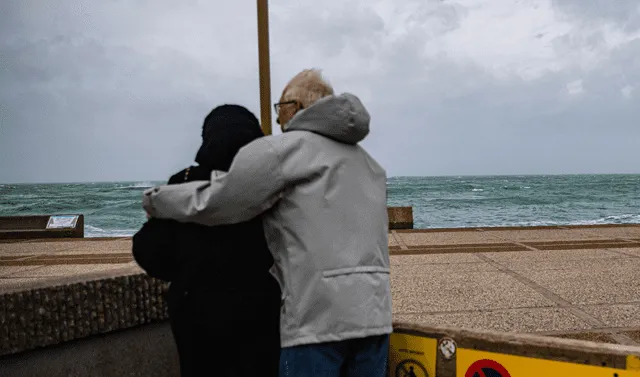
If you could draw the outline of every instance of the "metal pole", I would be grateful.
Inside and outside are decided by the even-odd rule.
[[[268,13],[268,0],[257,0],[258,34],[259,75],[261,115],[261,121],[263,132],[268,135],[272,134],[270,86],[270,71],[269,48],[269,36]]]

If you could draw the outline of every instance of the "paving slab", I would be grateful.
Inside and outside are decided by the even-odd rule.
[[[551,335],[554,337],[567,339],[571,339],[603,343],[610,343],[614,344],[617,343],[610,335],[606,333],[594,332],[583,332],[579,333],[572,333],[556,335]]]
[[[393,234],[389,234],[388,237],[388,245],[391,247],[400,246],[400,245]]]
[[[591,326],[566,310],[559,308],[529,308],[527,309],[517,309],[482,311],[461,313],[419,314],[410,314],[394,315],[394,319],[414,322],[425,325],[443,325],[471,329],[480,329],[511,332],[521,332],[530,333],[544,331],[588,330]]]
[[[585,306],[581,307],[582,310],[592,315],[600,320],[610,327],[640,327],[640,302],[633,304],[622,304],[602,306]]]
[[[398,232],[397,235],[405,242],[407,246],[417,246],[430,245],[428,246],[443,245],[470,244],[500,243],[504,241],[499,238],[477,231],[470,231],[466,232],[414,232],[416,233]]]
[[[451,254],[432,254],[410,255],[394,255],[390,256],[390,261],[391,265],[403,265],[408,264],[412,265],[417,264],[438,264],[461,263],[477,263],[482,261],[472,253],[455,253]]]
[[[127,276],[145,273],[134,263],[111,265],[110,268],[101,269],[97,269],[90,272],[77,274],[71,274],[60,276],[17,277],[13,275],[9,278],[4,278],[0,279],[0,294],[56,286],[83,282],[111,278],[121,276]]]
[[[632,339],[639,344],[640,344],[640,330],[638,330],[634,331],[623,332],[620,334],[623,334],[627,336]]]
[[[522,229],[520,230],[512,230],[486,231],[482,232],[488,236],[508,241],[522,242],[531,241],[529,242],[550,241],[566,241],[589,240],[602,240],[607,238],[605,236],[595,235],[587,237],[579,231],[572,229]]]
[[[464,272],[498,272],[497,268],[491,264],[483,262],[476,263],[456,263],[410,264],[391,265],[391,275],[405,277],[420,275],[449,274]]]
[[[628,248],[617,248],[613,249],[608,249],[619,253],[636,257],[640,258],[640,248],[632,248],[634,249]]]
[[[130,240],[121,240],[116,239],[112,240],[101,240],[95,241],[87,240],[65,241],[53,241],[49,242],[43,241],[26,241],[18,243],[0,243],[0,256],[7,255],[31,255],[52,254],[64,252],[78,252],[83,250],[88,252],[99,253],[110,253],[127,251],[130,252],[132,244]]]
[[[23,242],[19,243],[0,243],[0,256],[9,255],[21,255],[44,254],[72,249],[79,246],[76,242],[53,242],[49,243],[45,242]]]
[[[634,235],[640,227],[533,229],[479,231],[475,230],[397,232],[395,236],[414,249],[425,246],[420,255],[394,255],[390,256],[394,319],[479,329],[522,332],[558,333],[562,336],[603,341],[612,341],[605,333],[612,328],[623,328],[632,335],[637,327],[640,340],[640,247],[618,248],[603,248],[601,242],[590,245],[575,241],[596,240],[613,240],[620,235]],[[91,240],[42,240],[0,244],[0,294],[31,289],[133,275],[144,273],[135,262],[120,263],[123,255],[131,253],[131,238]],[[474,252],[472,244],[479,245],[514,242],[531,243],[544,241],[569,242],[588,249],[573,250]],[[390,233],[388,244],[398,250],[401,245]],[[21,258],[28,258],[35,266],[17,265]],[[553,292],[568,302],[569,306],[554,297],[548,293]],[[447,250],[439,251],[433,246],[444,246]],[[509,270],[500,271],[499,266]]]
[[[40,288],[52,285],[51,283],[43,279],[39,278],[12,278],[10,279],[0,279],[0,293],[8,293],[25,290]]]
[[[3,278],[10,277],[16,274],[35,269],[40,268],[40,266],[0,266],[0,278]]]
[[[14,278],[31,278],[54,277],[62,277],[71,275],[75,276],[90,275],[99,272],[109,272],[121,266],[111,264],[76,264],[72,265],[59,265],[39,266],[35,268],[25,270],[14,273],[11,277]]]
[[[596,258],[580,260],[571,259],[569,260],[564,260],[560,259],[544,261],[537,260],[531,261],[524,261],[520,260],[516,261],[501,261],[500,264],[509,269],[520,272],[543,270],[563,270],[561,271],[572,270],[587,271],[594,269],[602,268],[604,263],[610,267],[614,267],[618,265],[624,265],[628,264],[630,259],[633,261],[632,257],[626,257],[614,254],[614,257],[604,258]]]
[[[525,263],[532,262],[543,262],[578,261],[592,259],[622,258],[622,255],[613,251],[601,249],[593,249],[591,250],[534,250],[511,252],[481,253],[485,256],[499,263],[510,262],[521,262]]]
[[[69,249],[55,252],[47,253],[47,255],[51,256],[55,256],[62,255],[60,256],[71,255],[80,255],[85,254],[100,255],[121,254],[126,253],[131,254],[131,248],[127,249],[119,248],[110,249],[106,246],[102,246],[94,249],[88,247],[84,247],[75,249]]]
[[[112,241],[99,241],[80,243],[75,247],[71,249],[74,252],[86,251],[107,253],[118,252],[131,252],[132,248],[132,241],[128,240],[114,240]]]
[[[579,232],[589,237],[594,236],[599,236],[608,238],[621,239],[640,239],[640,227],[612,227],[610,228],[604,228],[578,229]]]
[[[584,305],[610,303],[623,303],[640,301],[640,260],[633,258],[625,259],[611,259],[599,266],[589,265],[589,269],[576,268],[563,270],[529,270],[519,272],[524,276],[575,305]]]
[[[504,273],[498,272],[473,272],[459,273],[451,273],[405,276],[392,275],[391,279],[393,306],[395,312],[403,314],[447,311],[476,310],[529,307],[547,307],[554,306],[554,303],[532,289]]]

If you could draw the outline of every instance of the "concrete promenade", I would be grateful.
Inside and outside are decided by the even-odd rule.
[[[630,226],[518,228],[504,228],[392,231],[389,236],[392,270],[392,284],[395,319],[430,325],[442,325],[466,328],[537,334],[640,346],[640,225]],[[0,294],[4,294],[120,276],[136,275],[142,273],[131,257],[131,240],[127,238],[103,239],[13,241],[0,243]]]

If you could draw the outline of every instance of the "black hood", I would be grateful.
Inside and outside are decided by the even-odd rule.
[[[202,133],[203,142],[197,153],[195,160],[199,165],[210,170],[228,171],[235,156],[240,149],[254,140],[264,136],[258,120],[248,109],[238,105],[223,105],[217,107],[211,111],[204,121]]]

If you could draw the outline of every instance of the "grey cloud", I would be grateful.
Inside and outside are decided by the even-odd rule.
[[[275,41],[280,41],[274,49],[274,53],[281,51],[288,54],[292,52],[301,53],[311,51],[315,54],[329,58],[339,55],[345,48],[354,47],[360,52],[368,55],[372,55],[372,45],[376,38],[383,30],[384,24],[380,17],[370,9],[359,7],[357,1],[343,1],[329,13],[318,8],[318,2],[302,1],[289,3],[292,8],[285,13],[274,12],[272,25]],[[296,16],[290,16],[293,12]]]
[[[613,22],[628,32],[637,31],[640,27],[640,4],[636,1],[631,0],[627,1],[595,0],[586,1],[582,0],[553,0],[553,4],[557,9],[574,18],[582,22],[604,21]]]
[[[410,25],[408,25],[410,29],[416,27],[422,29],[422,31],[427,32],[427,36],[433,38],[459,27],[462,20],[467,13],[467,9],[458,4],[452,4],[439,0],[430,0],[417,3],[417,8],[408,18]]]
[[[11,42],[2,46],[3,61],[0,82],[0,102],[3,106],[3,115],[0,127],[0,181],[38,180],[53,181],[83,180],[167,178],[168,166],[174,169],[191,161],[197,144],[202,120],[211,107],[229,101],[241,102],[247,92],[254,93],[253,77],[228,80],[224,72],[217,72],[171,48],[159,48],[147,53],[128,47],[88,38],[54,36],[49,38]]]
[[[402,77],[392,68],[373,90],[383,94],[370,104],[375,122],[369,146],[386,166],[392,166],[395,174],[404,175],[443,174],[543,173],[584,172],[593,173],[638,171],[635,162],[639,157],[640,128],[636,125],[640,114],[637,96],[625,101],[620,92],[625,85],[640,86],[638,60],[640,43],[632,42],[613,53],[605,63],[589,73],[568,70],[546,75],[539,80],[527,81],[515,77],[500,80],[478,66],[457,63],[441,57],[423,63],[429,67],[428,79],[416,80],[425,71],[421,65],[405,65]],[[586,92],[573,98],[566,93],[566,84],[581,78]],[[409,43],[398,55],[412,54]],[[389,57],[386,67],[394,67],[395,61]],[[411,125],[402,123],[411,119]]]
[[[235,4],[130,2],[61,4],[57,8],[47,2],[0,2],[0,182],[164,179],[193,160],[202,120],[211,107],[223,103],[242,103],[259,115],[254,2]],[[372,115],[372,132],[364,145],[381,161],[391,175],[596,172],[637,172],[640,105],[640,39],[621,45],[590,71],[572,67],[528,81],[514,75],[497,78],[490,68],[428,52],[428,45],[461,26],[470,10],[444,2],[404,2],[413,7],[404,32],[391,40],[392,28],[384,18],[355,1],[327,3],[332,13],[317,12],[317,2],[274,3],[271,14],[272,90],[275,97],[293,74],[312,65],[323,69],[338,91],[351,91],[361,95]],[[590,22],[630,22],[614,11],[603,20],[594,13],[576,12],[569,3],[557,2],[558,9],[577,21],[575,31],[554,41],[556,51],[572,54],[581,49],[602,49],[604,41],[595,32],[584,38],[579,32]],[[584,93],[572,97],[567,93],[566,84],[582,79]],[[638,88],[629,99],[623,99],[620,90],[626,86]],[[234,24],[228,13],[247,20]]]

